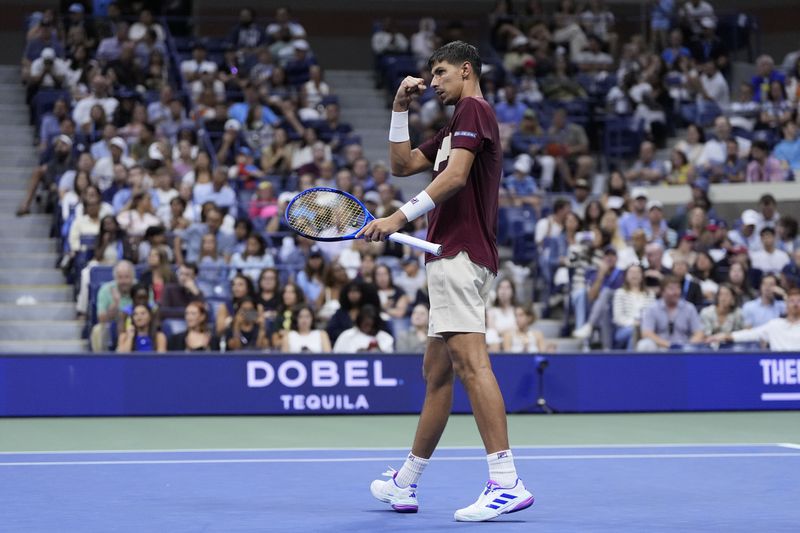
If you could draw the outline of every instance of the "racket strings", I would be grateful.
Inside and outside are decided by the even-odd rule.
[[[312,190],[302,195],[294,201],[287,215],[288,222],[291,228],[300,233],[312,238],[335,238],[351,235],[360,229],[365,223],[366,213],[359,203],[344,195],[336,192]]]

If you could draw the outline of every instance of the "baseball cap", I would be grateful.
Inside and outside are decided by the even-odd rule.
[[[681,238],[682,241],[688,241],[692,242],[697,240],[697,236],[692,232],[688,231],[682,235]]]
[[[241,125],[238,120],[231,118],[225,122],[224,127],[225,130],[231,130],[240,131],[241,129]]]
[[[617,251],[615,247],[611,245],[607,245],[603,250],[604,255],[617,255]]]
[[[648,199],[649,197],[647,190],[643,187],[636,187],[632,189],[631,198],[635,199],[642,198]]]
[[[708,17],[703,17],[700,21],[700,25],[704,28],[710,29],[714,29],[716,27],[716,23],[713,17],[706,16]]]
[[[295,40],[293,43],[293,47],[298,50],[308,51],[310,48],[309,44],[306,40],[302,39],[298,39],[300,40]]]
[[[526,174],[530,172],[531,168],[531,161],[529,156],[519,156],[515,161],[513,167],[515,171],[520,172]]]
[[[536,118],[536,114],[534,110],[530,108],[528,108],[524,111],[523,116],[523,118]]]
[[[249,147],[245,146],[241,146],[238,151],[239,154],[243,154],[247,156],[252,156],[253,154],[252,150]]]
[[[648,211],[654,208],[658,209],[663,210],[663,203],[659,200],[648,200],[646,208]]]
[[[72,3],[69,7],[68,11],[71,13],[83,13],[85,10],[84,6],[80,3],[75,2],[77,3]]]
[[[369,191],[364,194],[364,200],[365,202],[369,202],[377,204],[380,204],[381,202],[380,194],[376,191],[372,190],[374,191]]]
[[[73,143],[72,139],[68,136],[64,134],[61,134],[56,137],[56,141],[59,141],[67,145],[68,147],[72,147]]]
[[[278,198],[278,202],[281,203],[287,203],[291,201],[297,193],[295,192],[290,192],[286,191],[281,193]]]
[[[158,144],[154,142],[149,146],[148,151],[148,158],[152,160],[160,161],[164,159],[162,152],[159,149]]]
[[[742,224],[745,226],[754,225],[758,225],[759,217],[757,212],[751,209],[748,209],[743,212],[741,216]]]
[[[524,35],[517,35],[511,40],[510,45],[511,48],[527,45],[529,41],[528,40]]]
[[[580,188],[589,189],[589,184],[587,180],[582,178],[577,180],[576,179],[575,188]]]
[[[309,250],[309,257],[322,257],[322,250],[317,245],[313,245]]]
[[[42,50],[40,57],[44,60],[51,60],[55,58],[56,56],[54,49],[50,47],[47,47]]]
[[[126,142],[120,137],[113,137],[110,141],[110,146],[115,146],[121,150],[124,151],[126,150],[127,146]]]

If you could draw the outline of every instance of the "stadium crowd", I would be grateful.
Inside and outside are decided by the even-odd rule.
[[[18,215],[25,216],[35,204],[53,215],[53,233],[63,241],[62,270],[75,287],[76,307],[94,352],[270,350],[285,352],[422,352],[427,334],[427,292],[422,256],[395,243],[352,241],[317,243],[291,233],[282,216],[295,193],[313,186],[332,186],[353,193],[377,216],[389,215],[403,202],[385,163],[366,159],[357,133],[342,118],[335,89],[326,82],[301,23],[282,7],[264,24],[253,9],[242,9],[227,38],[183,37],[148,9],[131,11],[114,1],[89,14],[86,5],[75,2],[61,14],[48,9],[30,16],[22,69],[41,157]],[[730,93],[730,53],[716,33],[718,17],[707,1],[654,1],[651,39],[617,33],[614,14],[599,0],[579,6],[564,0],[551,13],[534,0],[518,13],[510,1],[499,1],[489,16],[490,33],[483,72],[484,95],[495,106],[506,154],[499,239],[514,252],[499,280],[487,315],[489,348],[512,352],[551,352],[556,346],[536,329],[535,300],[549,316],[563,310],[573,335],[602,348],[679,349],[692,343],[773,340],[776,319],[793,328],[800,312],[798,223],[768,194],[734,221],[718,218],[707,192],[726,183],[794,180],[800,165],[797,113],[800,61],[779,70],[769,56],[758,57],[756,76]],[[377,24],[372,40],[379,83],[392,90],[400,76],[411,73],[430,79],[425,63],[433,48],[463,35],[463,25],[454,21],[438,32],[435,20],[424,18],[408,37],[389,20]],[[429,90],[418,100],[410,118],[412,145],[431,135],[448,119],[448,112]],[[692,199],[668,220],[661,202],[647,188],[661,183],[691,185]],[[598,163],[600,153],[615,154],[605,172]],[[406,230],[424,237],[424,218]]]

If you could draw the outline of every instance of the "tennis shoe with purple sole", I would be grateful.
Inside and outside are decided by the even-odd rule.
[[[390,478],[387,480],[376,479],[371,483],[370,488],[372,495],[380,501],[390,504],[393,510],[402,513],[414,513],[418,512],[418,502],[416,494],[417,484],[412,484],[407,487],[402,487],[398,486],[395,479],[398,472],[391,468],[382,474]]]
[[[521,480],[517,479],[516,485],[505,489],[495,482],[490,480],[476,501],[470,506],[457,510],[454,515],[455,521],[473,522],[488,521],[502,515],[521,511],[531,506],[534,501],[534,497],[525,487]]]

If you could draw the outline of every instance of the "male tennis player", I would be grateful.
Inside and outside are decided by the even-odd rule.
[[[487,454],[490,480],[475,503],[454,512],[457,521],[484,521],[529,507],[534,498],[518,478],[509,446],[504,402],[491,367],[485,341],[485,317],[489,292],[498,269],[496,242],[498,195],[502,169],[502,155],[497,122],[492,106],[483,99],[479,84],[481,60],[475,47],[457,40],[436,50],[428,61],[433,76],[432,86],[445,105],[455,105],[454,114],[446,126],[416,149],[411,150],[408,127],[408,108],[411,100],[426,88],[421,78],[408,77],[403,80],[394,99],[389,139],[392,174],[405,177],[432,168],[433,178],[431,184],[391,216],[373,221],[360,232],[368,241],[382,240],[411,221],[426,214],[430,217],[427,240],[444,245],[441,257],[427,256],[427,277],[431,305],[428,342],[422,371],[426,380],[426,395],[411,452],[400,470],[386,472],[392,479],[372,481],[371,490],[376,498],[391,505],[398,512],[418,511],[417,484],[445,428],[452,406],[454,374],[458,376],[466,389]]]

